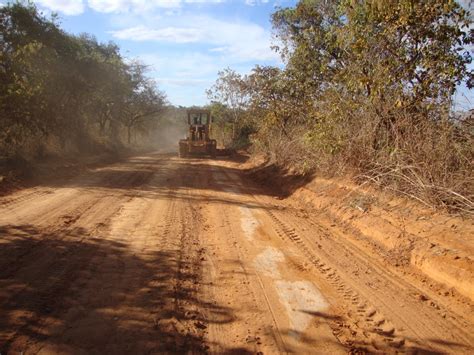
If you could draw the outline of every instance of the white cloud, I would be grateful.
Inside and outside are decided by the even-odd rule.
[[[205,90],[213,84],[217,71],[224,67],[223,61],[208,54],[197,51],[189,51],[171,52],[166,50],[162,50],[147,54],[138,55],[140,59],[149,66],[150,73],[156,80],[160,88],[166,92],[170,101],[174,104],[186,105],[203,104],[206,102],[206,97]]]
[[[187,28],[168,27],[157,29],[150,29],[143,26],[139,26],[116,31],[111,31],[114,37],[120,39],[130,39],[136,41],[163,41],[177,43],[189,43],[201,41],[203,35],[200,29],[191,27]]]
[[[219,3],[225,0],[88,0],[89,7],[96,11],[106,13],[122,13],[126,12],[143,13],[159,8],[178,8],[187,3]]]
[[[183,44],[184,43],[195,43],[203,45],[207,45],[211,47],[210,51],[218,55],[222,55],[229,56],[235,59],[246,61],[256,60],[261,61],[273,60],[278,60],[278,56],[270,49],[271,39],[271,33],[258,25],[253,23],[236,21],[232,22],[224,21],[206,16],[190,15],[192,16],[183,16],[166,19],[161,19],[162,26],[146,26],[142,25],[114,31],[110,31],[114,37],[122,40],[163,42]],[[171,27],[167,22],[175,24]]]
[[[182,0],[88,0],[89,7],[96,11],[100,12],[109,13],[116,12],[114,13],[129,12],[143,12],[150,11],[156,8],[169,8],[180,7]]]
[[[66,15],[77,15],[83,13],[85,9],[85,5],[87,2],[88,7],[95,11],[103,13],[138,13],[145,14],[156,9],[174,9],[182,7],[185,4],[208,4],[224,2],[226,0],[37,0],[38,3],[50,10],[60,12]]]
[[[125,10],[126,5],[127,1],[121,0],[88,0],[88,6],[94,10],[98,12],[109,13],[115,12],[119,12]]]
[[[179,52],[172,52],[165,51],[158,53],[140,55],[140,59],[146,64],[150,66],[150,70],[154,72],[159,77],[169,77],[170,73],[172,73],[174,79],[187,80],[205,79],[209,77],[213,77],[222,66],[222,63],[220,59],[204,53],[191,51]]]
[[[270,49],[271,33],[261,25],[249,21],[239,20],[237,15],[229,17],[218,18],[205,13],[209,8],[199,5],[222,3],[230,0],[36,0],[42,8],[68,15],[82,14],[86,9],[107,15],[107,20],[114,38],[123,41],[142,42],[133,44],[132,48],[141,48],[142,55],[133,50],[131,56],[138,56],[144,63],[150,65],[150,74],[168,94],[170,101],[176,104],[203,104],[206,100],[205,89],[210,87],[214,81],[218,71],[228,66],[241,73],[248,73],[256,63],[265,64],[279,64],[279,57]],[[254,5],[264,4],[268,0],[254,0]],[[121,43],[122,48],[127,48],[127,44]]]
[[[157,82],[160,88],[166,92],[169,100],[174,104],[179,105],[202,105],[207,102],[206,89],[210,88],[216,79],[217,72],[225,67],[229,66],[241,74],[248,74],[253,67],[253,63],[247,63],[243,64],[236,60],[226,57],[197,51],[187,51],[173,52],[163,49],[152,53],[139,55],[139,57],[145,64],[149,66],[150,74]]]
[[[261,3],[265,4],[269,2],[269,0],[245,0],[245,4],[250,6],[254,6]]]
[[[85,8],[83,0],[37,0],[38,3],[47,8],[53,11],[57,11],[66,15],[78,15],[84,12],[84,8]]]

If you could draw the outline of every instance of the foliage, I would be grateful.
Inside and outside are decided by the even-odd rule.
[[[231,110],[225,105],[219,102],[212,102],[207,108],[211,113],[212,121],[211,132],[212,138],[216,139],[218,146],[224,147],[228,147],[232,146],[233,142],[233,115]]]
[[[228,107],[232,116],[232,139],[236,139],[236,126],[238,123],[238,119],[241,115],[247,100],[246,92],[244,88],[245,80],[242,76],[230,68],[227,68],[218,72],[218,78],[212,88],[206,91],[208,96],[212,101],[220,102]]]
[[[246,97],[240,119],[251,123],[256,133],[252,135],[254,146],[267,154],[278,164],[292,165],[303,172],[318,171],[334,174],[351,171],[365,181],[369,180],[413,197],[430,205],[437,204],[470,211],[474,210],[472,161],[474,157],[472,119],[460,120],[451,113],[451,98],[458,84],[464,82],[471,88],[474,82],[474,71],[468,69],[473,56],[469,50],[473,45],[472,15],[455,1],[437,0],[428,1],[406,0],[301,0],[294,8],[279,8],[272,16],[274,31],[279,44],[274,47],[280,53],[285,64],[285,68],[255,67],[250,75],[241,78],[241,84],[230,87],[236,96]],[[221,95],[224,91],[216,84],[214,92]],[[220,82],[225,79],[227,72],[221,73]]]
[[[119,48],[113,43],[101,44],[93,37],[86,34],[78,36],[69,35],[60,29],[55,16],[47,18],[38,11],[34,4],[16,2],[0,8],[0,79],[2,83],[0,90],[0,155],[26,154],[26,147],[33,146],[33,154],[43,154],[45,141],[58,141],[59,150],[87,151],[96,149],[98,142],[108,142],[115,145],[120,144],[122,128],[126,127],[129,144],[131,130],[144,129],[145,122],[155,119],[165,101],[164,94],[158,91],[155,85],[146,78],[143,66],[136,63],[127,63],[120,54]]]

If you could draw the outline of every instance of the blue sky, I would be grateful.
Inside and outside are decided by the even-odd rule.
[[[94,34],[101,42],[114,41],[121,47],[123,55],[128,58],[138,58],[150,67],[149,75],[157,81],[160,88],[165,91],[171,103],[177,105],[202,105],[208,102],[205,92],[215,81],[218,71],[228,66],[242,73],[248,73],[256,64],[281,65],[280,57],[269,48],[272,42],[270,16],[277,6],[293,6],[297,0],[102,0],[36,0],[37,5],[46,12],[53,11],[60,15],[61,25],[66,31],[76,34],[84,32]],[[474,91],[461,86],[455,96],[456,108],[465,110],[474,107]],[[470,0],[461,0],[464,6],[468,6]]]
[[[158,81],[159,88],[165,91],[171,103],[177,105],[203,105],[208,101],[205,92],[215,81],[219,70],[230,67],[241,73],[248,73],[255,64],[281,65],[279,56],[270,49],[272,40],[270,17],[276,6],[290,6],[296,3],[292,0],[267,1],[263,0],[110,0],[36,0],[36,4],[45,11],[56,11],[60,16],[61,26],[68,32],[76,34],[87,32],[96,36],[99,41],[106,42],[112,40],[119,45],[125,57],[139,59],[150,67],[149,75]]]

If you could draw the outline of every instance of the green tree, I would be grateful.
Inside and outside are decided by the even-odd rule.
[[[422,200],[433,198],[441,204],[452,200],[470,210],[474,204],[468,195],[472,188],[472,166],[474,139],[468,122],[453,118],[451,111],[451,98],[458,84],[465,81],[469,87],[473,87],[474,73],[470,68],[474,38],[472,15],[455,0],[434,0],[430,1],[408,0],[300,0],[295,7],[278,9],[272,16],[274,32],[277,42],[274,47],[281,55],[285,65],[283,69],[257,66],[247,77],[239,77],[235,85],[222,85],[235,82],[230,68],[221,74],[209,97],[224,103],[228,102],[230,92],[246,99],[239,116],[251,122],[257,132],[253,135],[255,146],[267,153],[276,162],[308,169],[321,169],[331,173],[352,169],[364,177],[387,185]]]
[[[165,108],[166,100],[165,94],[160,91],[156,90],[156,86],[154,82],[146,78],[144,74],[146,67],[139,63],[131,63],[129,70],[132,85],[130,94],[121,105],[120,112],[121,121],[127,130],[127,143],[130,144],[131,140],[132,129],[138,129],[145,130],[147,124],[152,120],[157,118],[159,113],[163,112]]]
[[[230,110],[232,114],[232,139],[236,139],[236,127],[241,116],[246,106],[248,99],[245,88],[245,78],[230,68],[227,68],[218,72],[218,78],[215,83],[207,92],[208,98],[212,101],[219,102],[227,106]]]
[[[0,150],[2,154],[11,155],[19,153],[28,146],[37,146],[39,155],[43,144],[51,138],[58,141],[63,151],[73,149],[83,151],[95,149],[97,138],[103,143],[108,139],[115,145],[119,144],[122,129],[126,131],[129,143],[132,129],[146,131],[147,127],[154,127],[151,117],[156,118],[165,101],[165,95],[157,89],[156,85],[145,76],[144,67],[135,63],[129,64],[122,58],[118,47],[114,43],[101,44],[92,36],[85,34],[78,36],[69,35],[60,29],[55,16],[47,18],[39,12],[33,3],[14,2],[0,8],[0,98]]]

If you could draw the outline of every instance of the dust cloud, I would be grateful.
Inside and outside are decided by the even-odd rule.
[[[177,123],[172,123],[161,127],[157,130],[151,135],[151,142],[153,149],[161,153],[176,153],[178,150],[178,144],[179,140],[186,137],[186,127],[183,122],[181,126],[178,121]]]
[[[147,150],[168,154],[169,153],[177,153],[179,140],[185,138],[187,133],[187,123],[186,108],[169,107],[159,118],[153,128],[146,131],[139,138],[138,136],[136,144]]]

